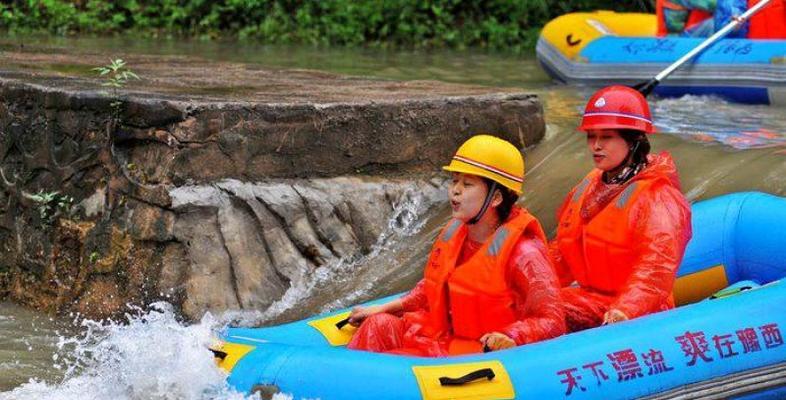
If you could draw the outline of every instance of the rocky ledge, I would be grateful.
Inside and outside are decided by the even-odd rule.
[[[6,51],[0,69],[0,297],[54,312],[76,311],[91,317],[106,317],[122,311],[127,304],[143,304],[163,298],[178,306],[188,318],[198,318],[206,311],[263,310],[320,268],[368,255],[401,213],[402,205],[423,215],[443,196],[442,179],[433,175],[463,140],[477,133],[494,133],[522,147],[536,143],[544,134],[542,107],[535,96],[480,87],[432,82],[394,82],[345,77],[306,71],[274,71],[248,65],[142,56],[127,60],[145,80],[130,89],[111,94],[101,91],[100,80],[80,74],[55,73],[35,66],[61,64],[90,66],[99,63],[99,56]],[[203,89],[216,82],[231,88],[244,81],[243,89],[224,93]]]

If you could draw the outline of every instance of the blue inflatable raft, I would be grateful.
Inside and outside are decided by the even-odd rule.
[[[491,353],[441,358],[424,358],[351,351],[344,348],[354,329],[348,325],[339,330],[334,324],[349,314],[346,310],[280,326],[261,328],[228,328],[215,352],[220,366],[229,372],[228,383],[240,391],[266,393],[280,391],[300,398],[341,399],[345,398],[368,399],[629,399],[634,398],[749,399],[786,398],[786,347],[782,334],[786,326],[786,284],[780,279],[786,275],[786,199],[760,193],[736,193],[701,202],[693,206],[693,236],[679,271],[674,292],[679,308],[629,321],[575,333],[539,343]]]
[[[603,86],[614,83],[630,85],[646,81],[698,45],[704,39],[683,37],[655,37],[656,24],[655,15],[599,11],[592,13],[573,13],[556,18],[544,27],[536,47],[537,58],[546,72],[556,80],[564,83]],[[727,38],[715,43],[696,58],[676,71],[656,88],[655,93],[665,97],[677,97],[689,94],[698,95],[715,95],[739,103],[786,105],[786,40],[740,39]]]

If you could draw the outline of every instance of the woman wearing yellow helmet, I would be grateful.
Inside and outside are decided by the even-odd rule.
[[[515,146],[499,138],[487,135],[478,135],[469,139],[460,147],[449,165],[442,168],[453,174],[448,193],[453,216],[435,242],[424,271],[424,277],[407,295],[382,305],[354,308],[349,319],[350,323],[360,327],[347,347],[361,350],[435,356],[497,350],[550,338],[563,334],[565,330],[563,309],[559,297],[559,282],[549,261],[545,237],[538,221],[524,209],[514,204],[522,190],[524,167],[523,157]]]

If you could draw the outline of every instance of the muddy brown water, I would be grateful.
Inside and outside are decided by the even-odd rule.
[[[555,209],[565,194],[591,167],[582,135],[575,132],[581,108],[592,89],[560,86],[551,83],[532,58],[467,51],[389,51],[362,49],[323,49],[307,47],[273,47],[233,43],[188,41],[155,41],[126,38],[103,39],[95,38],[5,38],[0,40],[0,50],[64,48],[77,54],[105,55],[107,59],[134,54],[152,54],[194,57],[224,62],[240,62],[267,67],[313,69],[351,75],[396,80],[430,80],[514,88],[539,94],[545,105],[547,133],[543,142],[525,149],[527,173],[522,203],[538,216],[549,234],[553,234]],[[786,196],[786,112],[774,107],[730,104],[714,98],[690,97],[679,99],[657,99],[653,101],[654,117],[661,132],[652,137],[654,151],[670,151],[679,166],[684,191],[691,202],[737,191],[757,190]],[[413,235],[369,259],[357,271],[313,289],[308,302],[300,306],[291,318],[307,315],[331,306],[338,306],[404,290],[419,278],[423,260],[432,239],[450,213],[446,206],[427,216],[418,216],[427,222]],[[10,390],[35,377],[56,383],[64,372],[54,367],[57,339],[71,331],[68,318],[53,318],[6,303],[0,303],[0,391]],[[84,72],[79,65],[50,65],[51,70],[70,74]],[[237,89],[216,87],[210,90],[230,92]]]

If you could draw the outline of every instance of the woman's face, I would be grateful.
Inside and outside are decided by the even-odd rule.
[[[475,217],[482,207],[484,201],[488,190],[486,185],[482,178],[474,175],[452,172],[452,182],[449,187],[449,191],[448,195],[452,209],[452,217],[460,220],[466,222]]]
[[[587,143],[592,156],[595,167],[603,171],[611,171],[620,166],[627,157],[629,150],[629,146],[616,129],[601,129],[599,130],[589,130],[587,133]]]

